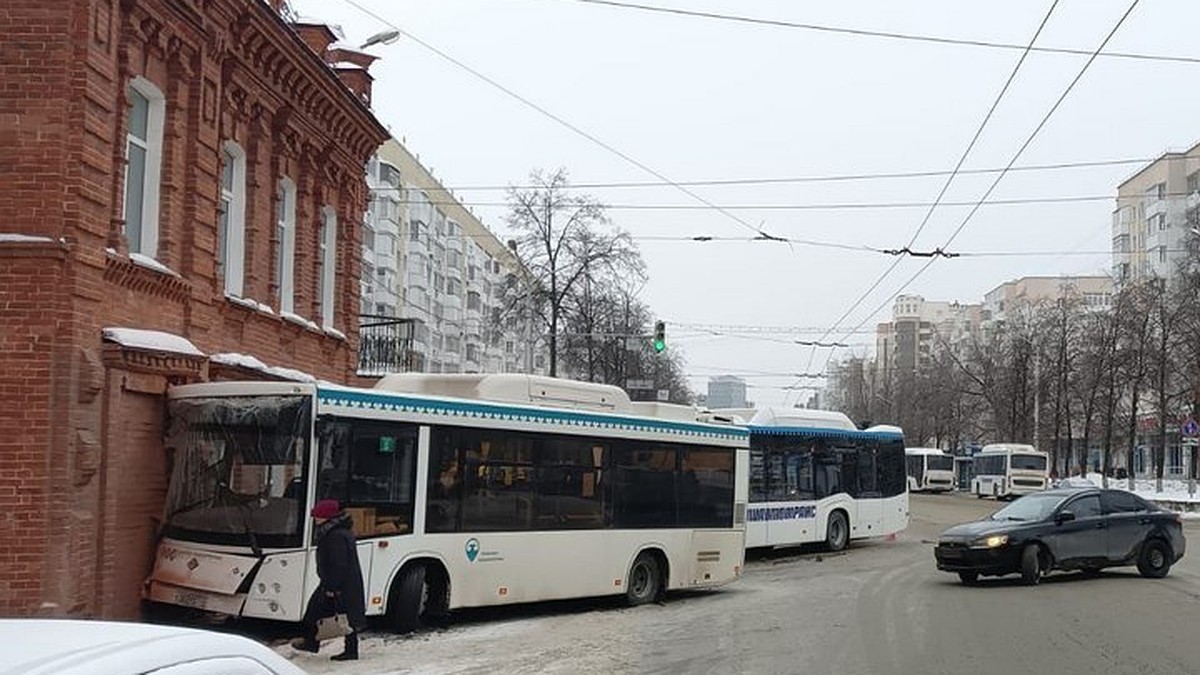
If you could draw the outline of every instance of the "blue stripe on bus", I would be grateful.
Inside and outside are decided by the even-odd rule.
[[[686,434],[734,440],[746,440],[750,432],[741,427],[722,427],[673,421],[564,410],[509,406],[500,404],[457,401],[450,399],[430,399],[383,392],[370,392],[345,389],[318,389],[318,397],[323,404],[363,409],[374,409],[458,417],[582,426],[592,428],[648,431],[680,435]]]

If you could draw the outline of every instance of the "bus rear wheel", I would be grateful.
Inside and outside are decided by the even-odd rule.
[[[652,553],[642,552],[636,558],[630,569],[626,586],[626,601],[629,606],[635,606],[645,604],[657,599],[661,591],[661,574],[657,558]]]
[[[839,510],[830,514],[827,526],[826,546],[831,551],[835,552],[843,550],[846,546],[849,538],[849,530],[847,518],[844,512]]]

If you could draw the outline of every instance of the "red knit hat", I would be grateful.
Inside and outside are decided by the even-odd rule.
[[[331,519],[335,517],[341,512],[341,508],[339,502],[333,499],[325,499],[317,502],[311,511],[311,515],[315,518],[327,519]]]

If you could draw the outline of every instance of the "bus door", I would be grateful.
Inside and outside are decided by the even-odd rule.
[[[858,508],[858,519],[852,526],[852,536],[864,537],[877,535],[882,530],[884,517],[881,487],[878,483],[879,473],[877,466],[878,456],[877,444],[873,441],[861,441],[855,451],[857,484],[849,486],[852,490],[857,486],[857,491],[852,493],[856,499]]]

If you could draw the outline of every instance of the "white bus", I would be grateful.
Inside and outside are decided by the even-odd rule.
[[[937,448],[910,447],[905,449],[908,490],[912,492],[928,491],[935,492],[951,491],[955,486],[954,457]]]
[[[1008,498],[1036,492],[1047,488],[1049,484],[1049,459],[1046,453],[1038,451],[1031,445],[1021,444],[1000,443],[985,445],[973,458],[973,476],[970,489],[979,499],[988,496],[999,498]]]
[[[822,542],[831,550],[842,550],[853,539],[891,535],[904,530],[909,522],[902,433],[897,427],[879,427],[859,431],[846,415],[836,412],[801,409],[761,409],[750,420],[750,503],[747,516],[746,539],[747,548],[784,546]]]
[[[297,622],[317,582],[310,506],[319,499],[338,498],[352,517],[365,584],[367,615],[386,615],[397,630],[409,631],[456,608],[622,594],[634,605],[654,600],[668,590],[714,587],[738,579],[743,568],[749,432],[743,427],[702,421],[689,407],[632,403],[620,388],[521,375],[413,375],[386,376],[373,390],[323,384],[228,382],[179,386],[170,390],[168,447],[173,464],[161,541],[145,593],[148,600],[234,615]]]

